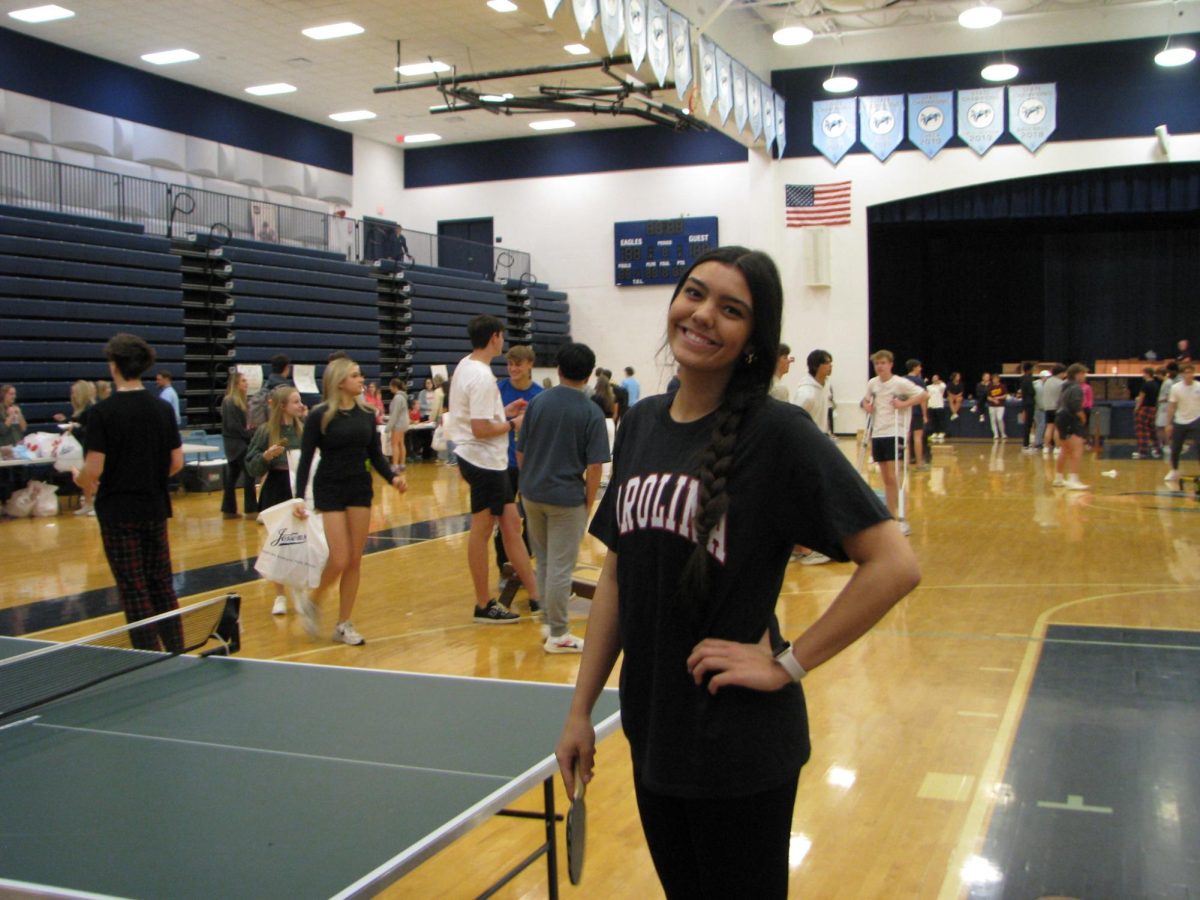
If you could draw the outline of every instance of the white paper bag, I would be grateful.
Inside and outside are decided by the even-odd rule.
[[[294,517],[294,510],[303,501],[292,499],[271,507],[259,513],[258,520],[265,525],[266,536],[255,565],[256,571],[268,580],[300,588],[313,589],[319,585],[328,556],[328,547],[325,536],[322,515],[313,512],[305,519]]]

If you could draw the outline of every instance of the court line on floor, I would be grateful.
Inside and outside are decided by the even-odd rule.
[[[1030,687],[1035,674],[1051,616],[1069,607],[1120,597],[1129,597],[1161,590],[1152,588],[1099,594],[1069,600],[1044,610],[1038,617],[1030,634],[1030,640],[1019,668],[987,759],[980,774],[976,791],[959,834],[959,838],[950,855],[938,900],[957,900],[969,886],[964,885],[961,873],[968,858],[982,848],[987,835],[985,826],[989,821],[994,808],[994,800],[987,795],[988,786],[998,784],[1012,751],[1019,722],[1028,699]],[[1098,628],[1131,627],[1095,623],[1089,626]],[[1176,591],[1195,590],[1176,585]]]

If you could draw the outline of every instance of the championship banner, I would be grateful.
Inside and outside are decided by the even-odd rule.
[[[760,82],[761,104],[763,130],[765,145],[769,156],[771,149],[771,145],[775,138],[774,93],[768,85]]]
[[[684,98],[692,82],[692,47],[690,33],[690,21],[683,15],[672,10],[669,17],[670,23],[672,57],[677,94],[680,99]]]
[[[716,46],[718,112],[722,125],[726,124],[732,109],[733,101],[731,59],[720,47]]]
[[[548,18],[552,19],[561,4],[561,0],[544,0]]]
[[[627,49],[631,57],[633,67],[635,71],[640,68],[646,54],[646,0],[626,0],[625,8],[626,16],[625,36]]]
[[[625,31],[625,13],[623,0],[601,0],[601,25],[607,51],[610,56],[614,55],[616,49]]]
[[[598,4],[598,0],[573,0],[575,16],[582,38],[586,36],[599,11]]]
[[[860,140],[880,161],[885,161],[897,147],[904,136],[904,118],[905,100],[904,95],[859,97]]]
[[[813,103],[813,144],[826,158],[836,165],[857,139],[856,98],[842,98],[826,101],[817,101]]]
[[[712,41],[702,34],[699,39],[700,59],[700,81],[701,101],[705,114],[710,114],[717,97],[717,80],[716,47]]]
[[[648,0],[647,51],[652,69],[660,86],[665,86],[670,65],[668,7],[660,0]]]
[[[1009,132],[1015,137],[1031,152],[1035,152],[1056,129],[1056,83],[1008,86],[1009,122]]]
[[[958,92],[957,103],[958,136],[981,157],[986,153],[1003,131],[1004,119],[1004,87],[984,88]]]
[[[748,116],[747,102],[746,71],[743,65],[735,60],[731,60],[731,67],[733,94],[733,105],[735,126],[739,132],[744,131]]]
[[[953,91],[908,95],[907,134],[909,141],[931,159],[941,150],[953,135]]]
[[[747,97],[750,129],[752,137],[756,140],[762,135],[762,109],[761,105],[762,83],[757,77],[747,73]]]
[[[776,92],[774,95],[774,110],[777,154],[777,158],[782,159],[786,145],[786,132],[785,101],[783,97]]]

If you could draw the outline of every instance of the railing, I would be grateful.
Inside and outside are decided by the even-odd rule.
[[[179,238],[194,232],[225,231],[234,237],[337,252],[351,259],[369,263],[383,255],[376,221],[366,228],[362,221],[338,215],[109,172],[0,151],[0,203],[17,206],[118,220],[142,225],[147,233]],[[408,261],[428,265],[470,269],[495,280],[533,278],[530,253],[406,229]]]

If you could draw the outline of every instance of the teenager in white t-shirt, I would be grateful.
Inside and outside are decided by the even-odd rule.
[[[887,507],[892,514],[899,520],[899,491],[896,473],[897,447],[905,453],[905,437],[911,418],[911,412],[905,412],[921,402],[927,395],[926,391],[911,381],[893,374],[894,355],[888,350],[879,350],[871,358],[877,375],[869,380],[866,393],[861,404],[865,412],[873,417],[872,436],[872,458],[878,463],[884,484]],[[907,522],[900,522],[901,530],[908,534]]]
[[[1181,380],[1170,388],[1168,404],[1168,417],[1165,433],[1170,443],[1170,458],[1171,468],[1165,480],[1174,481],[1180,477],[1179,468],[1183,445],[1190,437],[1196,446],[1198,459],[1200,456],[1200,384],[1195,379],[1195,366],[1189,362],[1180,367]]]
[[[471,526],[468,541],[468,562],[475,593],[474,621],[479,624],[512,624],[520,618],[488,596],[488,542],[495,526],[499,526],[506,553],[519,579],[529,594],[531,612],[540,611],[537,588],[529,556],[521,536],[521,521],[515,505],[515,497],[508,474],[508,435],[521,427],[526,401],[519,398],[505,408],[489,363],[503,352],[503,323],[495,316],[481,315],[467,323],[473,352],[460,361],[451,379],[448,430],[461,475],[470,487]]]

